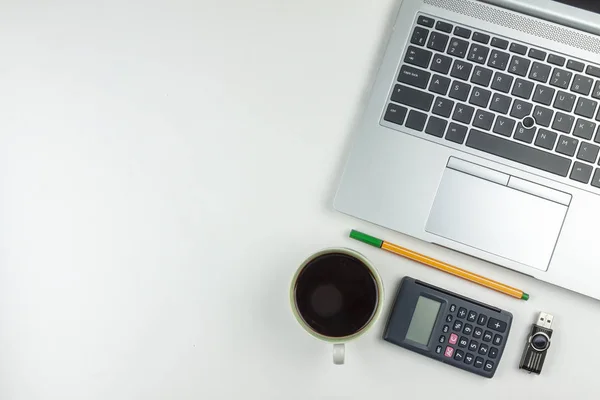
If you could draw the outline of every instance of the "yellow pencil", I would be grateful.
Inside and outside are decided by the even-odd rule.
[[[390,243],[355,230],[352,230],[349,237],[365,243],[385,250],[431,267],[489,288],[516,298],[524,300],[529,300],[529,295],[521,290],[515,288],[487,278],[457,267],[432,258],[400,246]]]

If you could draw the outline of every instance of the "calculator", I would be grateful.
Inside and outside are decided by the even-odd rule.
[[[399,288],[383,337],[386,341],[442,362],[488,378],[492,378],[500,362],[510,331],[512,320],[512,314],[497,308],[409,277],[404,277]]]

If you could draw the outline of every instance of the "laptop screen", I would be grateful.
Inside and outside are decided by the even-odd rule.
[[[600,1],[592,0],[554,0],[556,1],[576,7],[595,12],[600,13]]]

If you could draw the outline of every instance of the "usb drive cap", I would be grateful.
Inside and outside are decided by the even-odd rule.
[[[550,314],[542,312],[540,312],[540,313],[537,320],[536,325],[547,329],[551,329],[554,317]]]

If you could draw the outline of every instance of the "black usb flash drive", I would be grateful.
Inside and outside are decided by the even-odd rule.
[[[551,328],[553,321],[553,316],[549,314],[541,312],[538,317],[537,321],[533,325],[522,356],[519,367],[533,373],[540,374],[545,360],[548,349],[550,347],[552,334],[553,332]]]

